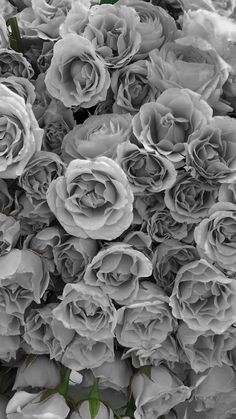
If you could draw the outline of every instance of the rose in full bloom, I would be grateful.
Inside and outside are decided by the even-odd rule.
[[[105,293],[101,291],[98,287],[92,287],[81,282],[74,284],[66,284],[63,291],[62,300],[53,311],[54,318],[61,322],[65,328],[75,331],[81,336],[94,339],[96,341],[112,337],[114,330],[116,321],[115,317],[115,308]]]
[[[31,65],[26,59],[23,55],[22,53],[17,52],[12,49],[6,49],[2,48],[4,49],[0,49],[0,77],[7,77],[12,76],[23,77],[27,79],[31,79],[34,74],[34,71]]]
[[[187,324],[189,328],[195,331],[203,331],[201,332],[211,331],[217,334],[221,334],[236,321],[236,284],[235,280],[226,276],[214,266],[210,264],[204,259],[200,259],[187,264],[180,268],[176,276],[174,287],[170,299],[170,304],[174,317],[182,320]]]
[[[236,180],[236,127],[236,120],[227,116],[223,117],[219,116],[213,118],[210,125],[206,125],[199,130],[190,135],[187,144],[186,161],[188,169],[195,176],[207,182],[231,183]]]
[[[15,93],[23,98],[26,103],[30,103],[32,106],[36,98],[35,89],[34,85],[26,78],[13,75],[10,76],[6,77],[1,77],[0,79],[0,83],[4,85],[14,92]]]
[[[193,370],[197,373],[205,371],[215,366],[221,366],[224,364],[231,364],[231,362],[228,354],[235,346],[236,332],[236,328],[232,326],[223,333],[221,334],[216,334],[211,331],[203,332],[205,333],[189,329],[187,325],[182,322],[179,326],[177,333],[177,338],[179,343]]]
[[[75,237],[65,236],[62,241],[55,246],[53,250],[54,259],[57,270],[60,274],[64,282],[78,282],[83,279],[84,274],[86,267],[91,261],[96,254],[98,250],[98,245],[96,241],[88,238],[87,239],[79,238]]]
[[[197,39],[196,43],[193,43],[192,39],[182,38],[174,42],[169,42],[165,44],[160,51],[154,50],[150,52],[150,64],[148,64],[148,76],[150,81],[161,91],[173,87],[177,87],[188,88],[201,95],[203,99],[213,105],[217,103],[222,92],[222,88],[228,77],[229,73],[229,68],[225,61],[221,59],[215,50],[205,45],[204,41]]]
[[[191,390],[182,383],[180,379],[179,379],[164,366],[157,367],[151,367],[150,376],[150,380],[145,373],[137,373],[133,378],[131,385],[132,392],[135,402],[136,409],[134,415],[134,419],[155,419],[160,416],[169,412],[171,408],[189,398],[191,394]]]
[[[59,27],[64,21],[68,12],[70,9],[72,4],[72,0],[33,0],[29,2],[29,7],[24,8],[21,12],[17,14],[17,19],[19,23],[19,27],[23,33],[29,36],[37,36],[42,39],[51,40],[57,40],[59,37]]]
[[[64,138],[62,145],[62,154],[63,160],[67,163],[74,159],[92,159],[100,156],[104,156],[115,159],[117,147],[120,143],[125,142],[131,137],[131,126],[132,118],[130,114],[118,115],[120,114],[111,113],[113,114],[92,115],[85,120],[83,124],[76,125]]]
[[[161,242],[165,242],[171,239],[175,239],[179,240],[186,239],[189,234],[189,230],[188,225],[185,221],[184,223],[176,221],[172,216],[169,209],[165,208],[162,210],[154,212],[152,216],[148,219],[147,224],[147,231],[153,242],[157,243]]]
[[[85,27],[88,22],[88,19],[90,11],[91,4],[91,0],[75,0],[77,1],[73,1],[70,9],[68,12],[64,21],[60,26],[59,28],[59,32],[62,38],[66,36],[67,34],[71,33],[75,33],[80,35],[84,31]]]
[[[198,250],[201,256],[213,263],[217,263],[222,268],[228,271],[235,272],[236,268],[236,205],[229,203],[220,202],[211,207],[208,217],[203,219],[194,231],[194,235]]]
[[[27,365],[26,361],[22,362],[18,367],[16,376],[13,388],[13,390],[22,390],[29,387],[34,388],[54,388],[61,383],[61,376],[60,371],[57,365],[46,356],[36,356],[31,363]]]
[[[216,201],[218,193],[218,188],[194,178],[189,174],[185,172],[179,172],[176,182],[171,188],[165,191],[165,203],[172,216],[176,221],[189,224],[198,223],[207,216],[209,210]]]
[[[156,281],[159,286],[165,291],[168,296],[171,295],[174,285],[177,273],[181,267],[200,258],[195,246],[187,244],[177,240],[171,239],[164,242],[157,246],[154,252],[152,261],[153,265],[153,274]]]
[[[0,283],[1,287],[0,294],[1,295],[0,302],[0,311],[8,314],[12,314],[22,318],[26,308],[34,301],[39,304],[41,299],[49,284],[49,275],[41,258],[33,252],[29,250],[23,250],[13,249],[7,254],[0,257]]]
[[[141,43],[138,51],[135,56],[135,59],[146,58],[149,52],[154,49],[159,49],[162,45],[168,41],[174,40],[178,35],[177,27],[173,18],[161,7],[157,5],[150,2],[146,2],[138,0],[118,0],[115,5],[123,5],[128,6],[134,9],[139,14],[140,22],[136,24],[137,29],[141,35]],[[155,32],[155,36],[153,35]]]
[[[9,401],[6,408],[7,419],[65,419],[69,413],[70,410],[63,396],[57,393],[44,400],[41,400],[43,392],[35,393],[29,393],[25,391],[17,391]]]
[[[79,406],[76,411],[72,413],[69,417],[69,419],[87,419],[92,416],[91,415],[91,409],[90,411],[89,401],[85,400]],[[114,415],[110,407],[109,407],[102,402],[99,401],[99,405],[98,410],[94,419],[114,419]]]
[[[184,159],[186,143],[190,134],[197,130],[203,125],[212,120],[212,110],[208,104],[197,94],[188,89],[170,88],[161,94],[156,101],[142,105],[139,111],[134,117],[132,123],[133,127],[133,131],[138,140],[147,148],[155,148],[161,154],[165,156],[174,162],[179,162]]]
[[[85,108],[91,107],[95,105],[99,102],[105,100],[108,89],[110,85],[110,77],[103,60],[96,53],[93,44],[87,39],[76,34],[70,34],[55,43],[53,55],[50,67],[47,71],[45,79],[45,83],[49,92],[53,97],[62,101],[65,106],[70,107],[74,105],[79,105]]]
[[[118,342],[123,346],[127,348],[143,349],[145,350],[152,349],[161,344],[174,329],[176,325],[175,319],[172,316],[169,304],[169,299],[160,295],[160,297],[151,297],[150,299],[141,301],[140,296],[138,296],[134,303],[120,308],[117,312],[117,323],[115,333]]]
[[[133,195],[125,174],[118,164],[111,159],[106,157],[99,157],[93,160],[82,160],[78,159],[71,161],[67,168],[65,175],[54,180],[49,187],[47,194],[47,200],[49,207],[65,230],[70,234],[77,237],[99,239],[111,240],[117,237],[130,226],[133,218]]]
[[[39,127],[36,119],[34,115],[30,104],[25,104],[24,100],[18,95],[14,93],[4,85],[0,83],[0,106],[1,132],[2,143],[4,140],[4,146],[1,152],[0,178],[13,179],[21,175],[26,165],[36,150],[39,151],[41,147],[43,131]]]
[[[85,271],[84,278],[85,283],[91,286],[99,287],[111,298],[121,305],[126,304],[130,302],[134,302],[139,288],[139,279],[150,276],[152,272],[152,265],[150,260],[141,252],[135,249],[131,246],[125,243],[114,243],[99,251],[97,254],[87,266]]]
[[[160,192],[169,188],[174,185],[177,175],[177,173],[172,162],[155,150],[146,150],[145,148],[141,148],[129,141],[127,141],[117,146],[117,156],[116,160],[125,172],[134,194],[140,195]]]
[[[93,44],[97,54],[103,58],[107,67],[114,68],[120,68],[128,64],[139,49],[141,44],[141,36],[137,28],[140,19],[134,8],[125,6],[118,6],[110,4],[103,4],[92,8],[88,20],[88,22],[82,35]]]
[[[113,111],[119,113],[124,113],[129,112],[133,114],[139,111],[140,107],[145,103],[155,101],[159,94],[159,92],[149,81],[147,77],[147,60],[139,60],[113,72],[111,79],[111,88],[114,94],[115,103],[113,105]],[[150,3],[146,3],[146,4],[150,5]]]

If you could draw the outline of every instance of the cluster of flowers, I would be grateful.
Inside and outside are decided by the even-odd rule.
[[[7,419],[133,419],[229,419],[236,415],[236,22],[236,1],[192,0],[131,0],[105,1],[75,0],[0,0],[0,361],[0,419]],[[15,39],[7,25],[17,21],[21,36]]]

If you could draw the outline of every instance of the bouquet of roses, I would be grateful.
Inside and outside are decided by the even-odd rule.
[[[197,0],[0,0],[0,348],[0,419],[228,419],[236,416],[236,1]]]

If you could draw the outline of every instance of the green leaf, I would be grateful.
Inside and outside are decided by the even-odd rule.
[[[151,369],[152,369],[151,365],[146,365],[144,366],[143,366],[139,368],[139,372],[144,374],[151,380],[152,380],[151,377]]]
[[[36,354],[30,354],[26,356],[25,362],[27,367],[29,366],[33,363],[37,356]]]
[[[95,398],[93,399],[90,398],[89,401],[89,407],[91,419],[95,419],[99,410],[100,406],[100,400]]]
[[[44,391],[41,396],[40,399],[40,401],[44,401],[51,397],[53,395],[57,393],[57,388],[53,388],[55,389],[49,389]]]
[[[71,370],[72,369],[66,368],[63,378],[63,380],[61,384],[56,388],[57,392],[66,398],[67,396],[68,391],[69,387],[69,380],[71,372]]]
[[[16,17],[11,17],[7,23],[9,27],[10,25],[10,30],[9,39],[11,48],[15,50],[17,52],[23,52],[22,43],[22,42],[18,25]]]

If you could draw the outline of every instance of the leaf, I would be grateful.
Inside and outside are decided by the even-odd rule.
[[[100,406],[100,400],[98,399],[89,399],[89,407],[91,419],[95,419],[99,410]]]
[[[146,366],[141,366],[143,367],[139,368],[139,372],[144,374],[151,380],[152,380],[151,377],[151,369],[152,369],[151,365],[144,365]]]
[[[19,29],[16,17],[12,17],[8,20],[7,25],[10,26],[11,31],[9,35],[9,39],[11,48],[15,50],[17,52],[23,52],[22,43]]]
[[[29,366],[33,363],[37,356],[36,354],[30,354],[26,356],[25,362],[27,367]]]
[[[51,397],[53,395],[57,393],[57,389],[55,388],[53,389],[49,389],[43,392],[40,398],[40,401],[44,401]]]

